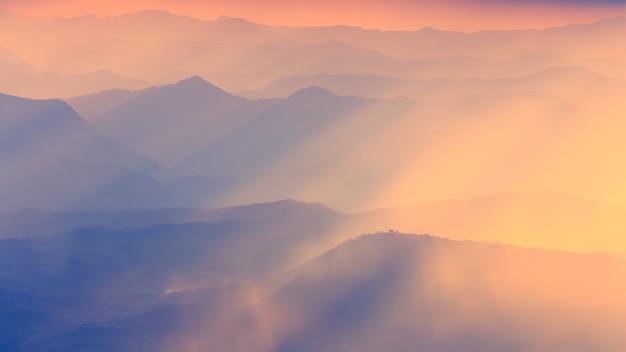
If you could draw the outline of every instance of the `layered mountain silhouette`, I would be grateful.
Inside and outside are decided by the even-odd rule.
[[[198,74],[233,92],[260,88],[282,77],[327,74],[373,74],[397,78],[428,79],[440,78],[457,79],[477,78],[488,79],[520,77],[558,66],[582,66],[604,75],[624,78],[626,58],[617,49],[620,43],[616,38],[626,27],[621,17],[584,25],[573,25],[542,30],[490,31],[471,33],[451,32],[427,28],[417,31],[381,31],[342,26],[298,28],[265,26],[238,19],[223,17],[213,21],[204,21],[159,11],[144,11],[134,14],[103,18],[87,16],[69,19],[33,18],[7,14],[1,19],[7,30],[0,38],[0,46],[16,52],[21,60],[45,72],[53,72],[56,78],[41,77],[41,93],[54,93],[45,87],[63,81],[59,78],[77,74],[86,75],[104,71],[154,84],[162,84]],[[88,83],[93,77],[71,76],[71,80],[85,81],[84,89],[72,84],[72,89],[83,90],[79,95],[91,93],[96,86]],[[124,88],[136,82],[111,78],[102,88]],[[7,92],[21,93],[19,80],[5,83]],[[47,33],[39,38],[31,33]],[[52,42],[56,46],[50,56]],[[586,50],[591,44],[595,50]],[[59,92],[53,96],[65,96]]]
[[[306,87],[282,99],[250,100],[229,94],[196,76],[174,84],[137,91],[114,90],[68,100],[72,105],[91,122],[127,146],[170,167],[175,174],[199,181],[198,174],[208,178],[206,189],[214,189],[215,181],[223,180],[220,196],[208,199],[212,191],[207,191],[204,206],[227,205],[291,198],[320,202],[342,210],[363,210],[375,207],[383,189],[390,186],[399,175],[421,180],[410,185],[424,200],[457,197],[471,198],[484,194],[553,189],[571,193],[603,174],[611,175],[610,184],[618,184],[619,175],[610,171],[611,165],[589,155],[592,150],[608,156],[616,152],[615,146],[624,143],[607,131],[620,131],[620,122],[601,112],[606,107],[618,105],[623,86],[622,81],[606,78],[579,67],[552,68],[539,74],[514,79],[445,81],[424,82],[420,89],[426,97],[451,100],[439,103],[425,103],[404,98],[376,99],[337,95],[320,87]],[[484,162],[492,162],[492,168],[504,170],[510,176],[483,183],[470,192],[459,194],[442,182],[463,183],[469,177],[482,177]],[[541,174],[547,164],[559,165],[558,169],[567,174],[568,182],[558,182]],[[364,87],[358,93],[377,90],[376,85],[365,84],[372,77],[353,78],[347,86]],[[405,192],[399,189],[386,193],[392,200]],[[579,158],[561,158],[563,150],[569,150]],[[524,174],[530,174],[536,180],[529,189]],[[614,141],[610,143],[596,139],[599,133]],[[599,193],[591,192],[583,195],[595,199]],[[194,195],[190,183],[187,192]],[[462,166],[462,172],[453,172]]]
[[[192,77],[178,83],[137,92],[105,92],[90,96],[72,99],[70,103],[85,114],[93,124],[123,143],[149,157],[166,165],[172,165],[183,160],[220,137],[248,121],[274,104],[274,101],[251,101],[231,95],[212,85],[199,77]],[[108,104],[107,109],[102,109],[96,114],[92,116],[92,110]]]
[[[323,229],[293,228],[273,219],[270,228],[260,220],[152,226],[128,230],[80,229],[46,239],[0,240],[1,312],[16,319],[3,332],[1,343],[6,351],[33,351],[52,347],[69,351],[102,349],[147,351],[156,348],[175,350],[191,345],[214,349],[228,349],[243,345],[263,351],[352,350],[376,351],[383,347],[406,351],[421,348],[444,352],[460,348],[472,351],[559,349],[616,351],[623,347],[623,305],[625,262],[614,257],[528,249],[394,233],[363,236],[348,241],[301,265],[275,253],[291,253],[323,241]],[[228,330],[215,334],[205,327],[228,326]],[[255,242],[255,250],[250,252],[249,241]],[[278,280],[257,280],[268,275]]]
[[[0,54],[0,73],[4,79],[0,83],[0,91],[7,94],[38,99],[55,98],[64,98],[98,92],[102,90],[114,88],[137,89],[146,87],[146,83],[139,80],[123,77],[112,72],[103,70],[93,72],[64,75],[54,72],[39,72],[30,65],[14,57],[10,57]]]
[[[622,219],[626,210],[619,206],[554,192],[502,195],[460,200],[442,200],[411,206],[380,209],[358,213],[341,213],[317,203],[306,203],[289,200],[240,206],[207,209],[195,208],[172,208],[154,209],[69,211],[20,210],[0,215],[0,233],[2,238],[46,237],[78,228],[102,227],[115,230],[153,226],[163,224],[179,224],[193,222],[211,222],[236,220],[253,221],[264,218],[268,224],[274,221],[298,228],[324,228],[336,243],[363,233],[385,232],[390,229],[415,233],[427,233],[446,238],[513,245],[517,244],[540,249],[565,250],[586,253],[608,253],[618,256],[626,246],[621,238],[624,230]],[[564,242],[559,234],[567,233],[568,240]],[[137,182],[137,190],[141,189],[141,183]]]
[[[2,200],[0,207],[2,211],[21,209],[92,209],[123,209],[168,207],[194,204],[185,196],[157,180],[170,180],[169,171],[159,164],[129,149],[103,133],[78,116],[70,106],[59,100],[31,100],[0,94],[0,105],[3,111],[0,121],[1,168],[0,189]]]
[[[273,98],[287,96],[298,90],[308,86],[318,86],[329,90],[338,95],[348,95],[372,98],[391,98],[402,96],[422,101],[443,102],[453,100],[472,95],[488,95],[511,94],[530,92],[542,93],[571,98],[604,95],[626,90],[626,84],[623,80],[610,79],[594,73],[582,67],[554,67],[528,76],[516,78],[487,80],[477,79],[451,80],[447,79],[419,80],[401,79],[381,76],[367,75],[332,75],[324,74],[320,75],[284,77],[257,91],[241,92],[242,95],[259,98]]]
[[[116,230],[145,227],[167,224],[177,224],[201,222],[254,221],[262,219],[266,223],[271,224],[270,218],[282,224],[288,224],[294,228],[314,228],[318,226],[327,229],[334,227],[346,219],[347,215],[339,213],[320,204],[299,202],[292,200],[281,201],[211,209],[189,208],[174,208],[107,211],[48,211],[24,210],[3,215],[0,223],[2,227],[0,232],[4,238],[45,237],[50,236],[80,228],[95,228],[99,227]]]
[[[156,175],[165,172],[162,166],[151,160],[118,143],[113,139],[93,127],[79,116],[70,106],[60,100],[30,100],[7,95],[0,95],[0,103],[3,113],[0,122],[0,140],[3,145],[13,146],[17,151],[21,149],[37,151],[54,155],[70,157],[93,163],[107,163],[135,169]]]
[[[156,10],[109,17],[85,16],[70,18],[20,16],[0,10],[0,292],[0,350],[4,352],[79,351],[141,352],[252,351],[268,352],[335,351],[520,351],[626,351],[626,240],[624,179],[626,63],[624,18],[538,30],[458,32],[429,28],[413,31],[384,31],[345,26],[319,27],[273,27],[224,16],[207,21]]]

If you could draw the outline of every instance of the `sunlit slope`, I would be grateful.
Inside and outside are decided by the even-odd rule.
[[[625,306],[622,298],[625,293],[626,263],[622,260],[606,256],[582,255],[467,242],[457,242],[436,238],[384,233],[348,241],[297,270],[279,294],[278,301],[284,304],[290,313],[286,326],[290,333],[278,346],[277,351],[317,350],[322,351],[377,351],[388,349],[399,351],[427,350],[432,351],[497,351],[508,350],[531,351],[560,350],[583,351],[620,351],[625,347],[624,332],[626,325],[624,317]]]
[[[616,253],[623,252],[626,248],[626,210],[615,205],[554,192],[535,193],[492,196],[462,200],[443,200],[412,206],[376,210],[356,215],[351,224],[353,234],[373,229],[384,231],[391,229],[416,233],[428,233],[438,236],[462,240],[465,239],[488,242],[502,243],[528,247],[556,249],[584,252],[604,252]]]

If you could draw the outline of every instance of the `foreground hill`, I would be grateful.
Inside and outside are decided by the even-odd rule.
[[[416,351],[534,351],[557,350],[584,351],[620,351],[625,347],[626,307],[622,299],[626,291],[626,262],[612,257],[527,249],[471,242],[459,242],[430,237],[386,233],[360,237],[343,244],[296,270],[278,295],[278,300],[287,306],[289,337],[277,346],[276,351]]]
[[[81,229],[44,239],[13,239],[0,241],[0,324],[3,328],[0,343],[3,351],[42,351],[50,349],[69,351],[179,351],[192,347],[200,350],[265,351],[379,351],[384,348],[399,351],[487,351],[520,350],[622,351],[626,345],[624,330],[626,262],[613,257],[541,250],[393,233],[363,236],[348,241],[317,257],[312,248],[322,253],[329,229],[294,227],[287,217],[269,222],[259,219],[165,225],[114,231],[101,228]]]

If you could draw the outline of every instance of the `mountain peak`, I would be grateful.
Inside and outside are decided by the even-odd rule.
[[[305,88],[301,89],[292,94],[289,98],[299,98],[303,97],[320,98],[324,98],[335,97],[335,94],[328,90],[317,86],[312,86]]]
[[[179,84],[185,84],[204,85],[208,85],[212,86],[211,84],[200,76],[196,75],[194,75],[187,78],[181,80],[176,83]]]
[[[177,16],[165,10],[159,9],[145,9],[139,11],[127,14],[126,16],[138,16],[149,17],[153,16],[164,17]]]
[[[183,90],[187,92],[201,92],[205,94],[211,94],[225,96],[232,96],[220,88],[210,83],[201,77],[196,75],[187,78],[179,81],[175,83],[167,86],[174,88]]]
[[[230,16],[221,15],[214,20],[214,23],[221,25],[228,26],[235,28],[253,28],[259,25],[244,18],[228,17]]]

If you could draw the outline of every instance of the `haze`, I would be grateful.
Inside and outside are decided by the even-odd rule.
[[[393,1],[144,1],[0,0],[0,350],[4,352],[74,351],[153,352],[251,351],[284,352],[317,351],[489,351],[624,351],[626,347],[626,167],[622,161],[626,148],[626,20],[623,1],[501,1],[497,0]]]

